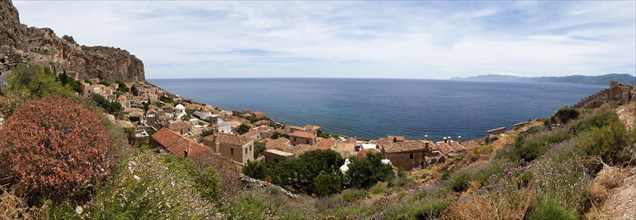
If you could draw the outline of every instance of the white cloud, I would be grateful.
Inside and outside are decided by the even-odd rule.
[[[534,2],[457,4],[442,2],[219,2],[76,2],[37,2],[15,1],[23,23],[40,27],[52,27],[59,35],[72,34],[78,42],[88,45],[106,45],[124,48],[144,60],[148,78],[199,77],[369,77],[440,78],[502,72],[520,75],[604,74],[610,72],[625,72],[634,74],[636,62],[636,2]]]

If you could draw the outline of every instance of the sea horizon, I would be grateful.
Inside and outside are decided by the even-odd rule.
[[[146,79],[151,83],[173,94],[224,109],[240,111],[246,109],[265,112],[268,117],[286,124],[302,126],[309,124],[321,126],[324,131],[352,137],[373,139],[389,135],[400,135],[409,138],[421,138],[425,134],[434,139],[450,136],[454,138],[461,136],[465,139],[474,139],[484,136],[486,130],[501,127],[511,128],[515,123],[548,116],[560,107],[573,105],[581,99],[601,89],[605,86],[565,83],[503,82],[478,82],[444,79],[357,78],[262,77],[264,78],[202,78]],[[362,90],[367,86],[387,86],[398,92],[388,95],[380,93],[387,91],[378,91],[370,96]],[[335,95],[331,98],[315,97],[318,103],[307,101],[296,97],[314,93]],[[446,87],[460,91],[461,94],[449,95],[439,94]],[[386,105],[375,105],[379,110],[371,110],[369,103],[375,102],[384,103],[389,101]],[[493,89],[503,93],[504,97],[493,96]],[[447,110],[437,111],[431,105],[440,105]],[[480,100],[489,97],[503,101],[499,102]],[[428,101],[415,101],[415,99],[430,96]],[[427,116],[419,116],[413,112],[424,111]],[[269,87],[257,82],[269,83],[277,86]],[[285,89],[286,84],[292,85],[297,84],[306,86],[295,86]],[[525,108],[515,101],[527,102]],[[332,86],[337,87],[336,92],[330,93]],[[381,111],[391,111],[393,105],[395,112],[383,113]],[[555,100],[545,99],[540,96],[548,96]],[[401,85],[408,85],[410,89],[403,89]],[[341,90],[349,86],[354,90]],[[497,110],[506,107],[514,110]],[[444,98],[451,101],[439,103]],[[328,103],[329,107],[318,104]],[[431,89],[422,90],[421,86]],[[353,104],[350,100],[359,100]]]

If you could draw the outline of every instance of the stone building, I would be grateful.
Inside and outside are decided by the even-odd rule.
[[[203,143],[207,146],[211,147],[214,152],[218,153],[227,158],[229,158],[239,163],[244,164],[254,161],[254,141],[248,138],[244,137],[237,136],[229,134],[217,133],[214,135],[207,136],[203,139]]]

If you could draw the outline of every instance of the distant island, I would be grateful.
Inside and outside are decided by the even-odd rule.
[[[554,77],[522,77],[510,75],[495,74],[491,74],[468,77],[454,77],[450,80],[473,81],[480,81],[503,82],[501,81],[510,82],[540,82],[563,83],[588,84],[604,85],[608,82],[612,80],[616,80],[620,83],[633,86],[636,85],[636,77],[629,74],[618,74],[615,73],[611,74],[607,74],[595,76],[572,75],[568,76]]]

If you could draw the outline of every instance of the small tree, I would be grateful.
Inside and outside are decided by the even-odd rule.
[[[263,142],[256,142],[254,145],[254,157],[256,158],[262,155],[263,155],[264,150],[265,152],[266,144]]]
[[[72,44],[77,44],[77,43],[72,36],[68,35],[64,35],[62,38],[68,42]]]
[[[321,197],[329,195],[340,191],[342,187],[341,178],[339,173],[322,172],[314,178],[313,183],[313,190],[316,195]]]
[[[0,179],[6,180],[13,185],[18,193],[27,196],[49,195],[53,198],[64,198],[68,196],[79,187],[93,181],[105,167],[106,157],[110,144],[110,140],[105,128],[97,114],[79,104],[64,98],[53,96],[26,103],[21,106],[21,111],[17,111],[0,130],[0,171]]]
[[[132,85],[130,89],[130,91],[133,95],[137,96],[139,95],[139,91],[135,85]]]
[[[237,132],[240,134],[244,134],[248,132],[250,128],[249,126],[245,124],[241,124],[237,129]]]
[[[349,181],[349,186],[357,188],[368,188],[372,186],[378,182],[383,181],[387,182],[392,179],[393,179],[394,175],[393,169],[390,165],[382,163],[382,154],[378,153],[368,153],[365,158],[352,157],[348,159],[352,162],[348,165],[349,170],[346,172],[346,176]]]
[[[254,161],[256,162],[248,162],[246,166],[243,169],[243,174],[250,177],[257,179],[263,179],[267,176],[268,172],[266,165],[262,162]]]

